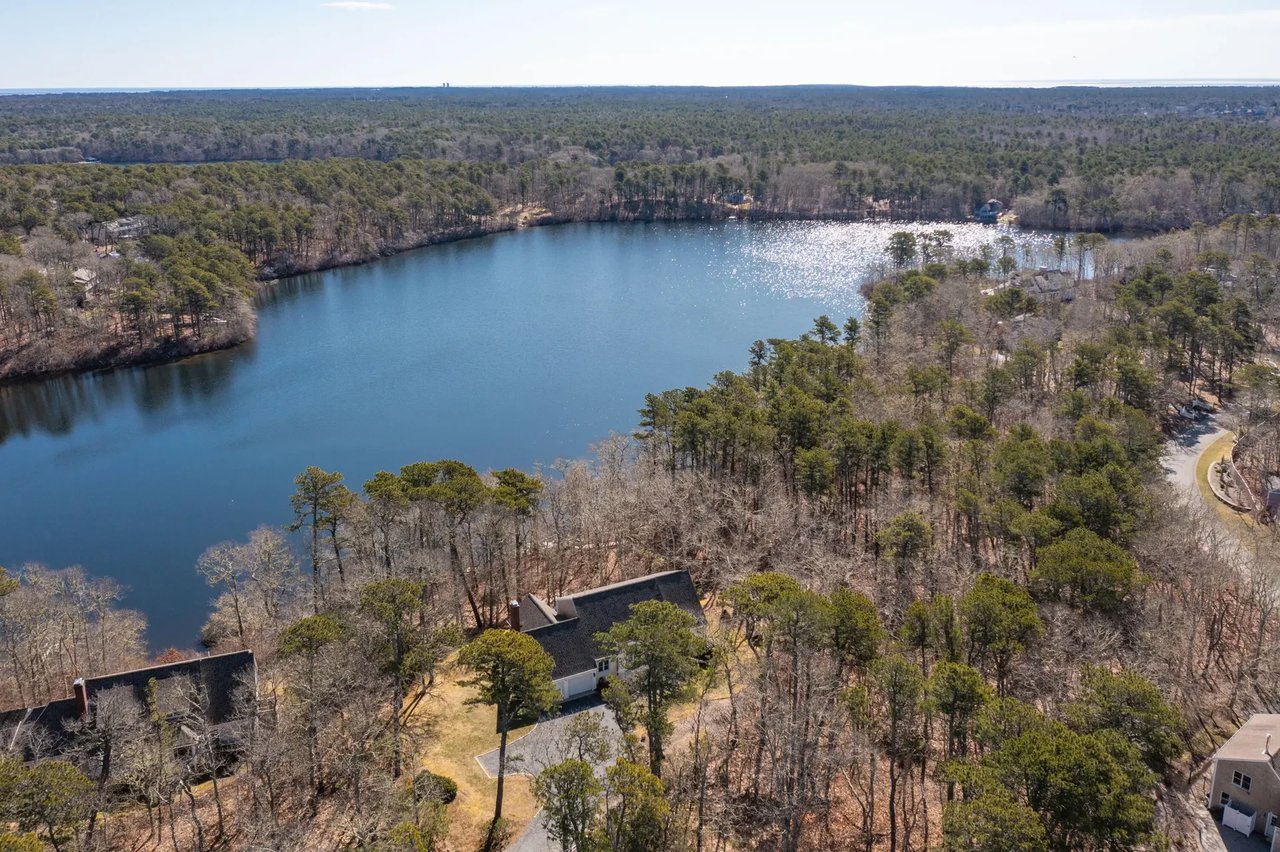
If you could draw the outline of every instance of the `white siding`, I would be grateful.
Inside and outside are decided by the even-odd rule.
[[[575,674],[556,680],[555,684],[561,693],[562,700],[567,701],[594,692],[596,685],[597,674],[595,669]]]

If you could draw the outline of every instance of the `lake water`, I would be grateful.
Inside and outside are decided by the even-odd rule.
[[[289,279],[270,286],[261,296],[258,339],[245,346],[168,365],[70,377],[0,389],[0,564],[14,569],[29,560],[113,577],[128,587],[127,604],[146,613],[154,647],[196,643],[212,594],[192,568],[201,550],[222,540],[241,538],[261,523],[287,524],[293,476],[309,464],[343,472],[355,490],[374,472],[421,460],[456,457],[482,470],[513,466],[524,468],[588,454],[590,443],[634,427],[645,392],[707,383],[717,371],[743,368],[754,339],[798,336],[823,312],[839,321],[859,309],[857,286],[882,270],[886,236],[899,225],[729,222],[716,224],[577,225],[535,229],[411,252],[373,264]],[[975,225],[948,225],[959,251],[969,253],[1002,231]],[[1045,235],[1013,233],[1032,254],[1048,251]]]

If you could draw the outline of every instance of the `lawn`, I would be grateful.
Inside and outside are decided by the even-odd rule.
[[[434,731],[428,744],[417,759],[416,770],[426,769],[452,778],[458,785],[458,797],[448,808],[450,823],[450,848],[470,851],[480,847],[492,816],[497,781],[488,777],[475,758],[499,745],[494,707],[467,704],[466,700],[474,695],[475,690],[461,685],[462,673],[455,669],[446,672],[432,692],[419,706],[416,712],[432,723]],[[504,816],[510,822],[513,838],[521,833],[537,811],[529,780],[521,776],[507,776],[504,797]],[[511,732],[509,743],[527,733],[532,725]]]

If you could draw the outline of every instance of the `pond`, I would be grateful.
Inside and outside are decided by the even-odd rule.
[[[12,569],[32,560],[54,567],[81,565],[92,575],[113,577],[128,588],[126,604],[146,614],[154,647],[195,644],[213,594],[192,567],[203,549],[222,540],[242,538],[259,524],[288,524],[293,477],[309,464],[341,471],[355,490],[375,472],[422,460],[458,458],[482,470],[513,466],[526,469],[588,454],[591,443],[634,427],[645,393],[708,382],[719,370],[743,368],[754,339],[798,336],[823,312],[839,322],[860,308],[858,285],[883,271],[885,241],[897,224],[709,223],[563,226],[533,229],[420,250],[370,264],[284,280],[265,288],[260,298],[258,338],[250,344],[168,365],[112,371],[0,388],[0,564]],[[958,252],[972,254],[1003,231],[975,225],[950,225]],[[1009,231],[1028,254],[1047,258],[1050,236]]]

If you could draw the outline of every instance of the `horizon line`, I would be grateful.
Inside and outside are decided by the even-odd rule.
[[[156,85],[80,87],[75,86],[25,87],[0,88],[0,96],[60,94],[144,94],[174,92],[267,91],[361,91],[467,89],[472,90],[495,89],[529,90],[548,89],[798,89],[806,88],[849,89],[1030,89],[1059,88],[1260,88],[1280,87],[1280,77],[1274,78],[1203,78],[1108,78],[993,80],[958,83],[825,83],[821,82],[762,84],[642,83],[455,84],[451,83],[423,84],[287,85],[204,85],[190,86]]]

